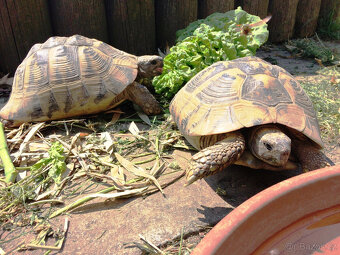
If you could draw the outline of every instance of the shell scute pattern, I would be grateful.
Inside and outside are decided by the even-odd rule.
[[[66,113],[70,111],[72,108],[74,101],[71,93],[70,92],[69,88],[67,86],[66,89],[66,96],[65,105],[64,112],[66,112]]]
[[[47,116],[52,117],[52,113],[56,111],[59,111],[59,106],[57,100],[55,98],[54,94],[52,93],[51,92],[48,100],[48,109]],[[42,102],[41,105],[43,105]],[[38,100],[39,102],[39,99]]]
[[[102,82],[99,87],[99,91],[95,99],[94,100],[95,103],[97,104],[104,98],[107,93],[107,90],[105,84]]]
[[[231,75],[227,73],[222,73],[222,75],[221,76],[217,76],[216,79],[212,79],[208,80],[208,84],[205,87],[201,92],[197,93],[197,97],[203,102],[209,104],[219,104],[225,100],[225,96],[228,95],[230,101],[234,101],[238,99],[238,95],[237,90],[234,89],[233,85],[234,81],[235,83],[236,77]]]
[[[19,93],[15,95],[13,95],[13,97],[20,98],[22,97],[22,93],[19,92],[23,90],[24,82],[23,83],[25,76],[24,78],[25,72],[23,64],[19,65],[17,69],[15,74],[16,74],[14,79],[13,82],[13,89],[15,88],[17,89]]]
[[[35,103],[34,105],[33,103],[33,109],[34,109],[31,114],[32,118],[34,118],[39,116],[44,113],[43,112],[43,111],[40,105]],[[34,95],[34,97],[35,101],[39,101],[38,95]]]
[[[269,106],[275,106],[281,103],[293,103],[288,93],[282,85],[278,79],[260,73],[260,74],[251,75],[253,76],[248,75],[244,82],[244,84],[242,87],[242,98],[246,100],[252,101]]]
[[[308,115],[314,117],[312,118],[316,118],[314,108],[312,103],[310,99],[307,95],[303,90],[301,86],[293,79],[291,78],[285,83],[288,84],[293,88],[294,92],[293,92],[295,99],[296,104],[302,107]]]
[[[198,74],[179,91],[170,104],[170,111],[180,130],[190,140],[196,140],[189,137],[206,136],[227,133],[242,128],[271,123],[278,123],[301,132],[318,144],[322,146],[322,142],[318,124],[312,104],[308,96],[290,74],[280,67],[274,66],[256,57],[248,57],[240,59],[216,63]]]
[[[78,53],[79,54],[81,62],[82,74],[85,78],[91,78],[96,76],[99,74],[100,76],[104,75],[109,72],[111,64],[111,59],[109,56],[105,55],[93,48],[87,47],[82,48],[83,52]]]
[[[208,80],[217,74],[223,71],[224,70],[226,70],[226,66],[221,63],[222,62],[218,62],[204,69],[192,78],[185,88],[186,88],[187,92],[193,92],[199,85],[200,87],[200,83],[203,79]]]
[[[244,73],[247,75],[251,75],[255,74],[264,73],[268,72],[268,69],[261,64],[257,63],[255,63],[248,61],[243,61],[241,62],[236,62],[234,66],[234,68],[238,68],[239,69]]]
[[[80,35],[76,35],[63,39],[63,43],[66,45],[83,46],[93,46],[95,40],[84,37]]]
[[[130,84],[134,81],[137,75],[137,57],[116,49],[100,41],[77,35],[70,37],[52,37],[42,44],[37,44],[33,46],[26,57],[17,69],[10,99],[1,112],[5,119],[19,119],[24,122],[28,122],[32,120],[41,121],[63,117],[68,117],[99,112],[108,108],[113,98],[120,93]]]

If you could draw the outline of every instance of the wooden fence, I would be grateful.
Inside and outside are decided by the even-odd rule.
[[[270,38],[272,42],[284,41],[293,37],[304,37],[312,35],[315,31],[318,19],[328,15],[329,11],[337,5],[340,10],[340,0],[0,0],[0,73],[14,72],[33,44],[43,42],[51,36],[69,36],[75,34],[79,34],[104,41],[122,50],[138,55],[155,53],[157,48],[164,48],[168,43],[169,47],[174,44],[176,31],[187,26],[191,22],[215,12],[225,12],[240,6],[248,12],[264,18],[269,12],[273,17],[269,24]]]

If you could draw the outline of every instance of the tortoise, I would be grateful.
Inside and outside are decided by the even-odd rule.
[[[323,144],[317,119],[312,103],[307,95],[296,80],[286,71],[282,68],[271,64],[257,57],[246,57],[228,61],[219,61],[195,75],[175,96],[170,103],[170,112],[180,131],[192,146],[200,151],[193,155],[190,161],[190,165],[186,172],[186,183],[190,184],[197,180],[217,172],[232,164],[243,165],[254,169],[279,170],[288,170],[297,169],[300,163],[303,170],[306,171],[328,166],[333,164],[330,160],[322,151]]]
[[[17,126],[25,122],[46,121],[96,113],[113,108],[127,99],[132,101],[139,105],[146,114],[159,114],[161,109],[157,101],[147,89],[136,81],[143,78],[151,78],[162,73],[163,59],[159,56],[148,55],[139,57],[126,53],[98,40],[89,38],[79,35],[68,37],[52,37],[42,44],[36,44],[32,47],[23,61],[18,67],[15,73],[12,91],[9,100],[0,112],[0,117],[7,121],[7,126]]]

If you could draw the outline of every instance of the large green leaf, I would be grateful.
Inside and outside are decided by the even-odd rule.
[[[164,59],[164,66],[162,75],[158,76],[153,79],[153,84],[157,93],[161,94],[168,99],[171,99],[184,84],[190,80],[193,76],[206,67],[218,61],[231,60],[242,57],[255,55],[257,49],[267,41],[269,33],[266,24],[259,26],[253,27],[250,34],[245,35],[240,32],[240,28],[242,24],[250,24],[255,23],[261,20],[258,16],[251,15],[239,8],[225,13],[216,13],[212,14],[205,19],[198,20],[190,24],[184,29],[177,31],[177,42],[175,46],[171,47],[170,52]]]

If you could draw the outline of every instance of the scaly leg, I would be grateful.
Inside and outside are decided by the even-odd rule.
[[[309,142],[307,141],[301,142],[303,141],[295,143],[294,151],[301,165],[304,172],[306,172],[334,165],[334,164],[321,150],[317,148]]]
[[[193,155],[190,161],[190,166],[186,173],[186,185],[190,184],[201,178],[214,174],[219,171],[232,164],[241,156],[245,148],[245,141],[243,135],[239,132],[232,132],[224,139],[220,141],[215,144],[204,149]]]
[[[144,112],[148,115],[155,115],[161,113],[162,110],[157,101],[154,97],[149,91],[146,87],[136,82],[134,82],[128,86],[125,91],[127,99],[135,103],[141,107]]]

